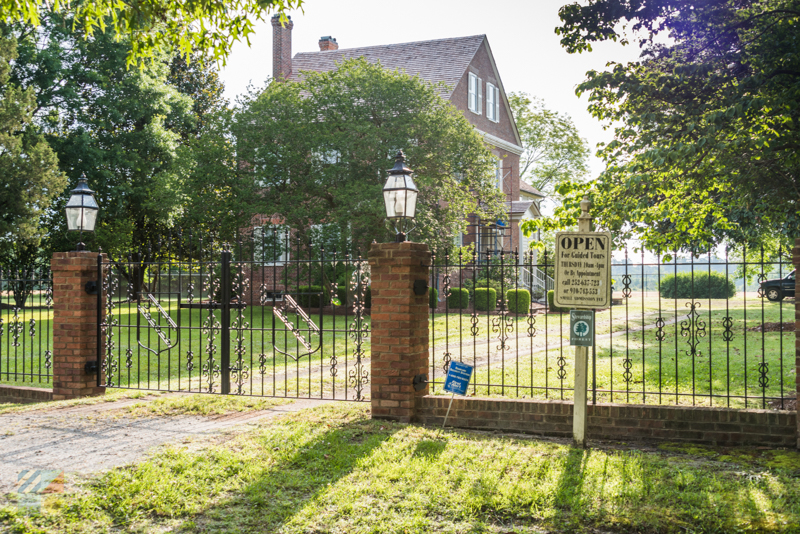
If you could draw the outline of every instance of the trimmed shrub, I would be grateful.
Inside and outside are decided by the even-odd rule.
[[[474,291],[474,297],[475,309],[479,311],[491,311],[495,310],[497,301],[497,292],[492,288],[476,288]]]
[[[547,299],[549,311],[556,312],[568,312],[570,308],[563,308],[555,306],[554,301],[554,290],[549,290],[547,293]]]
[[[329,304],[330,298],[329,292],[323,290],[321,286],[315,285],[310,286],[299,286],[297,301],[300,306],[304,308],[319,308],[321,301],[323,306]]]
[[[474,288],[494,288],[497,294],[502,294],[501,285],[500,281],[492,280],[488,280],[484,278],[480,278],[475,280],[473,285],[473,280],[468,278],[463,281],[463,287],[467,289],[469,292],[470,299],[474,299]]]
[[[736,292],[734,282],[721,273],[711,272],[709,277],[709,272],[695,272],[693,278],[691,273],[681,273],[669,275],[663,278],[659,286],[661,298],[680,299],[725,299],[732,298]]]
[[[508,308],[510,312],[520,314],[526,314],[530,308],[531,298],[530,292],[525,289],[507,290],[506,296]]]
[[[470,299],[470,297],[468,289],[462,288],[450,288],[450,294],[447,298],[448,307],[452,309],[463,309],[468,308]]]
[[[429,307],[433,309],[437,308],[438,306],[438,292],[439,291],[434,288],[429,288]]]
[[[342,306],[352,306],[353,302],[353,295],[348,293],[348,287],[339,286],[337,289],[337,296],[340,301]],[[371,288],[372,287],[368,286],[365,291],[364,296],[364,304],[365,308],[371,308]]]

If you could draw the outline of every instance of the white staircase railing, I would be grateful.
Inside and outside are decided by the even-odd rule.
[[[548,276],[541,269],[534,267],[532,270],[522,267],[520,269],[520,287],[529,289],[533,292],[537,290],[541,291],[544,295],[548,291],[554,289],[554,279]]]

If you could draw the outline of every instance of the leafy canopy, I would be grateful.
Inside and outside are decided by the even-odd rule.
[[[332,225],[355,246],[366,247],[372,240],[387,241],[394,232],[386,227],[382,189],[395,154],[401,149],[406,153],[408,166],[415,171],[415,182],[420,191],[413,240],[437,246],[452,243],[453,236],[465,230],[467,214],[474,213],[484,219],[496,219],[503,213],[503,197],[497,188],[494,173],[496,162],[476,131],[457,109],[440,97],[435,86],[360,58],[343,62],[335,71],[305,74],[301,82],[272,83],[260,92],[251,92],[243,101],[234,128],[242,171],[261,190],[252,202],[253,213],[279,214],[286,224],[302,234],[316,224]]]
[[[520,177],[547,195],[552,195],[557,185],[568,180],[583,180],[588,172],[587,160],[589,153],[587,142],[583,139],[569,116],[547,109],[542,100],[521,92],[515,92],[508,95],[509,102],[520,134],[524,151],[520,159]]]
[[[249,36],[253,33],[256,22],[264,20],[266,15],[273,11],[281,13],[282,22],[286,21],[284,10],[302,8],[303,0],[238,0],[230,1],[210,0],[188,1],[150,0],[135,2],[96,0],[65,1],[61,0],[3,0],[0,4],[0,23],[22,23],[38,27],[47,14],[58,14],[72,19],[75,28],[81,31],[88,40],[98,32],[111,34],[130,43],[126,63],[130,65],[143,58],[152,58],[157,51],[179,50],[187,57],[196,49],[224,62],[234,43],[243,39],[249,43]]]
[[[608,40],[639,43],[642,53],[640,60],[629,64],[610,64],[607,72],[590,71],[577,93],[590,93],[590,112],[615,130],[615,140],[599,150],[608,167],[593,184],[564,183],[557,190],[567,198],[553,219],[538,222],[540,228],[553,228],[574,223],[581,195],[592,188],[595,214],[600,225],[616,232],[619,238],[637,236],[647,245],[664,249],[710,246],[719,242],[756,244],[800,236],[800,212],[798,206],[800,127],[800,6],[799,0],[705,0],[697,3],[674,0],[592,0],[586,4],[570,4],[561,9],[562,26],[556,30],[568,52],[590,51],[593,43]],[[668,45],[655,39],[660,33],[669,37]]]

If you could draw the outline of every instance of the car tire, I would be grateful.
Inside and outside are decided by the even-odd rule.
[[[770,287],[766,289],[765,294],[768,300],[773,302],[777,302],[783,300],[784,296],[783,292],[780,288],[776,287]]]

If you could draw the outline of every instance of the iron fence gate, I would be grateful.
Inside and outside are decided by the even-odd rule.
[[[769,254],[761,248],[688,253],[636,250],[616,250],[612,260],[613,306],[597,312],[597,337],[590,361],[590,398],[595,402],[720,406],[750,408],[794,409],[795,396],[794,269],[785,250]],[[441,392],[449,361],[456,360],[475,366],[471,395],[572,400],[574,379],[574,352],[569,343],[569,315],[548,299],[554,260],[546,254],[502,252],[481,254],[435,254],[430,285],[440,291],[431,300],[430,337],[430,375],[433,392]]]
[[[49,270],[13,270],[0,267],[0,382],[16,383],[21,382],[33,386],[49,387],[52,381],[53,352],[52,347],[52,314],[53,294],[52,275]]]
[[[103,281],[98,304],[104,310],[100,325],[98,385],[114,388],[199,392],[225,394],[363,401],[369,397],[369,362],[370,300],[368,263],[358,255],[327,253],[323,248],[307,244],[290,248],[288,235],[278,245],[284,250],[264,255],[242,246],[202,253],[202,240],[197,244],[176,247],[158,258],[151,250],[131,255],[124,259],[98,259],[99,279]]]

